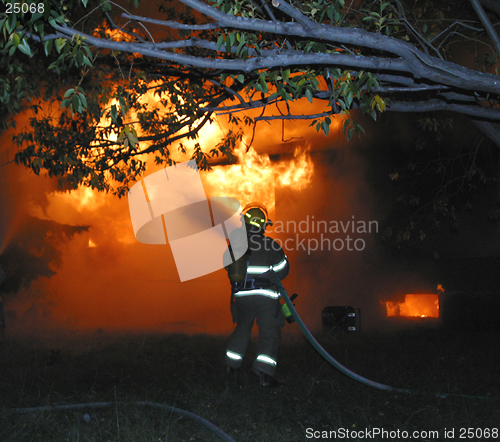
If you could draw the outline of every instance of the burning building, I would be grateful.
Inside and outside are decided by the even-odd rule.
[[[202,173],[201,177],[207,196],[231,196],[244,204],[259,200],[266,205],[275,224],[268,233],[281,244],[291,262],[291,272],[285,283],[286,288],[298,293],[297,309],[312,330],[320,328],[322,309],[330,305],[353,306],[363,312],[363,328],[390,318],[436,318],[445,315],[445,305],[439,295],[418,282],[425,278],[428,287],[436,287],[435,274],[420,270],[396,269],[388,265],[387,255],[380,254],[376,240],[380,234],[379,223],[384,217],[387,209],[380,204],[366,178],[370,166],[362,151],[377,144],[369,135],[348,145],[333,128],[328,138],[319,133],[303,138],[308,122],[291,124],[285,134],[294,141],[282,142],[281,123],[262,128],[256,135],[252,150],[243,144],[236,149],[240,160],[232,164],[223,160],[213,164],[212,171]],[[224,333],[232,328],[228,307],[229,285],[226,272],[222,269],[204,277],[180,283],[170,245],[156,246],[138,243],[134,237],[126,198],[119,199],[84,188],[69,192],[60,192],[52,179],[31,175],[25,170],[10,164],[4,167],[0,180],[4,191],[0,198],[3,216],[0,232],[0,257],[9,246],[17,233],[28,241],[35,232],[29,228],[21,232],[22,219],[28,216],[69,226],[87,226],[69,239],[55,244],[60,256],[47,267],[47,273],[3,300],[11,319],[26,328],[28,315],[35,329],[48,324],[79,330],[145,330]],[[216,124],[200,135],[201,143],[210,148],[220,136]],[[40,239],[41,247],[56,237],[46,229]],[[9,133],[3,135],[4,145],[8,144]]]

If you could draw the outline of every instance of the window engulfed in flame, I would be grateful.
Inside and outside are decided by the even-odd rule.
[[[405,317],[424,317],[439,318],[439,296],[436,294],[406,294],[404,302],[397,302],[389,301],[385,302],[388,317],[400,316]]]
[[[211,196],[223,195],[233,197],[239,200],[242,206],[255,201],[262,203],[271,214],[275,208],[275,188],[290,188],[299,191],[307,187],[311,182],[314,168],[309,152],[309,147],[296,151],[292,159],[273,163],[267,154],[259,155],[253,148],[247,149],[243,143],[234,152],[239,161],[235,164],[224,166],[216,166],[209,172],[203,174],[203,183],[207,192]]]

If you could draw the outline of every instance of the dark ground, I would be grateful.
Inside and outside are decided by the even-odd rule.
[[[197,335],[115,335],[100,333],[85,337],[60,338],[43,344],[37,339],[4,339],[0,348],[0,442],[89,441],[99,442],[146,441],[205,441],[220,440],[209,431],[187,418],[157,407],[140,405],[134,401],[150,401],[174,406],[205,418],[238,442],[268,442],[320,440],[333,440],[334,430],[342,440],[404,440],[406,433],[415,440],[497,440],[500,423],[500,335],[496,332],[464,331],[414,325],[391,330],[317,336],[318,340],[341,363],[366,378],[388,385],[413,390],[413,394],[376,390],[350,379],[329,365],[303,337],[284,336],[277,376],[285,383],[277,389],[260,389],[249,358],[240,374],[233,378],[227,378],[223,364],[225,337]],[[111,402],[109,407],[13,414],[11,409],[16,408],[96,402]],[[256,350],[253,342],[248,355]]]

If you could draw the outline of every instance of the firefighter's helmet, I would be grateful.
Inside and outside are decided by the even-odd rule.
[[[268,225],[272,225],[272,223],[269,219],[267,210],[263,204],[254,202],[247,205],[243,210],[243,214],[245,222],[249,230],[253,233],[263,233]]]

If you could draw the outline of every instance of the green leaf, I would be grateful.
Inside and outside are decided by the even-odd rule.
[[[218,39],[217,42],[217,50],[220,50],[220,48],[224,42],[225,36],[224,34],[221,34]]]
[[[6,27],[9,34],[16,28],[17,24],[17,16],[16,14],[12,14],[10,21],[7,22],[7,26]]]
[[[111,112],[110,110],[111,116],[113,123],[117,123],[117,121],[118,113],[116,105],[112,105],[111,108]]]
[[[126,133],[128,139],[131,145],[131,146],[135,148],[135,147],[139,142],[139,141],[136,135],[131,131]]]
[[[334,8],[332,7],[328,7],[326,13],[327,11],[327,15],[331,21],[332,19],[333,21],[334,13]]]
[[[120,96],[119,99],[120,106],[122,115],[123,118],[127,117],[126,116],[126,114],[128,110],[128,108],[125,101],[124,97]]]
[[[80,100],[83,109],[87,109],[88,105],[87,99],[83,93],[79,93]]]
[[[268,87],[265,79],[266,77],[265,73],[261,73],[259,76],[259,79],[262,92],[267,93],[268,91]]]
[[[54,42],[56,49],[58,53],[61,53],[62,48],[65,46],[66,42],[67,41],[62,38],[57,38],[59,39],[54,40]]]
[[[348,107],[350,107],[352,103],[353,99],[353,92],[351,91],[350,90],[346,97],[346,103]]]
[[[13,34],[12,35],[12,44],[15,46],[13,47],[18,47],[21,41],[19,34],[15,33]]]
[[[310,89],[306,89],[305,93],[306,97],[311,104],[313,103],[313,95],[311,90]]]
[[[78,95],[74,95],[71,102],[72,108],[74,112],[79,112],[80,108],[80,100]]]
[[[328,123],[325,120],[322,124],[322,128],[325,135],[326,136],[328,136],[329,131],[329,127],[330,127]]]
[[[225,44],[226,52],[230,53],[231,52],[231,48],[232,46],[230,37],[228,34],[225,39]]]
[[[49,40],[45,42],[44,43],[44,47],[45,55],[48,56],[49,56],[52,51],[53,45],[53,40]]]
[[[236,53],[237,56],[238,54],[239,56],[240,52],[245,45],[245,42],[243,41],[241,41],[237,48]]]
[[[87,56],[83,56],[83,64],[90,67],[94,67],[93,66],[91,62]]]
[[[30,57],[34,56],[33,55],[33,54],[30,47],[27,42],[26,39],[23,39],[21,44],[18,47],[21,52]]]

